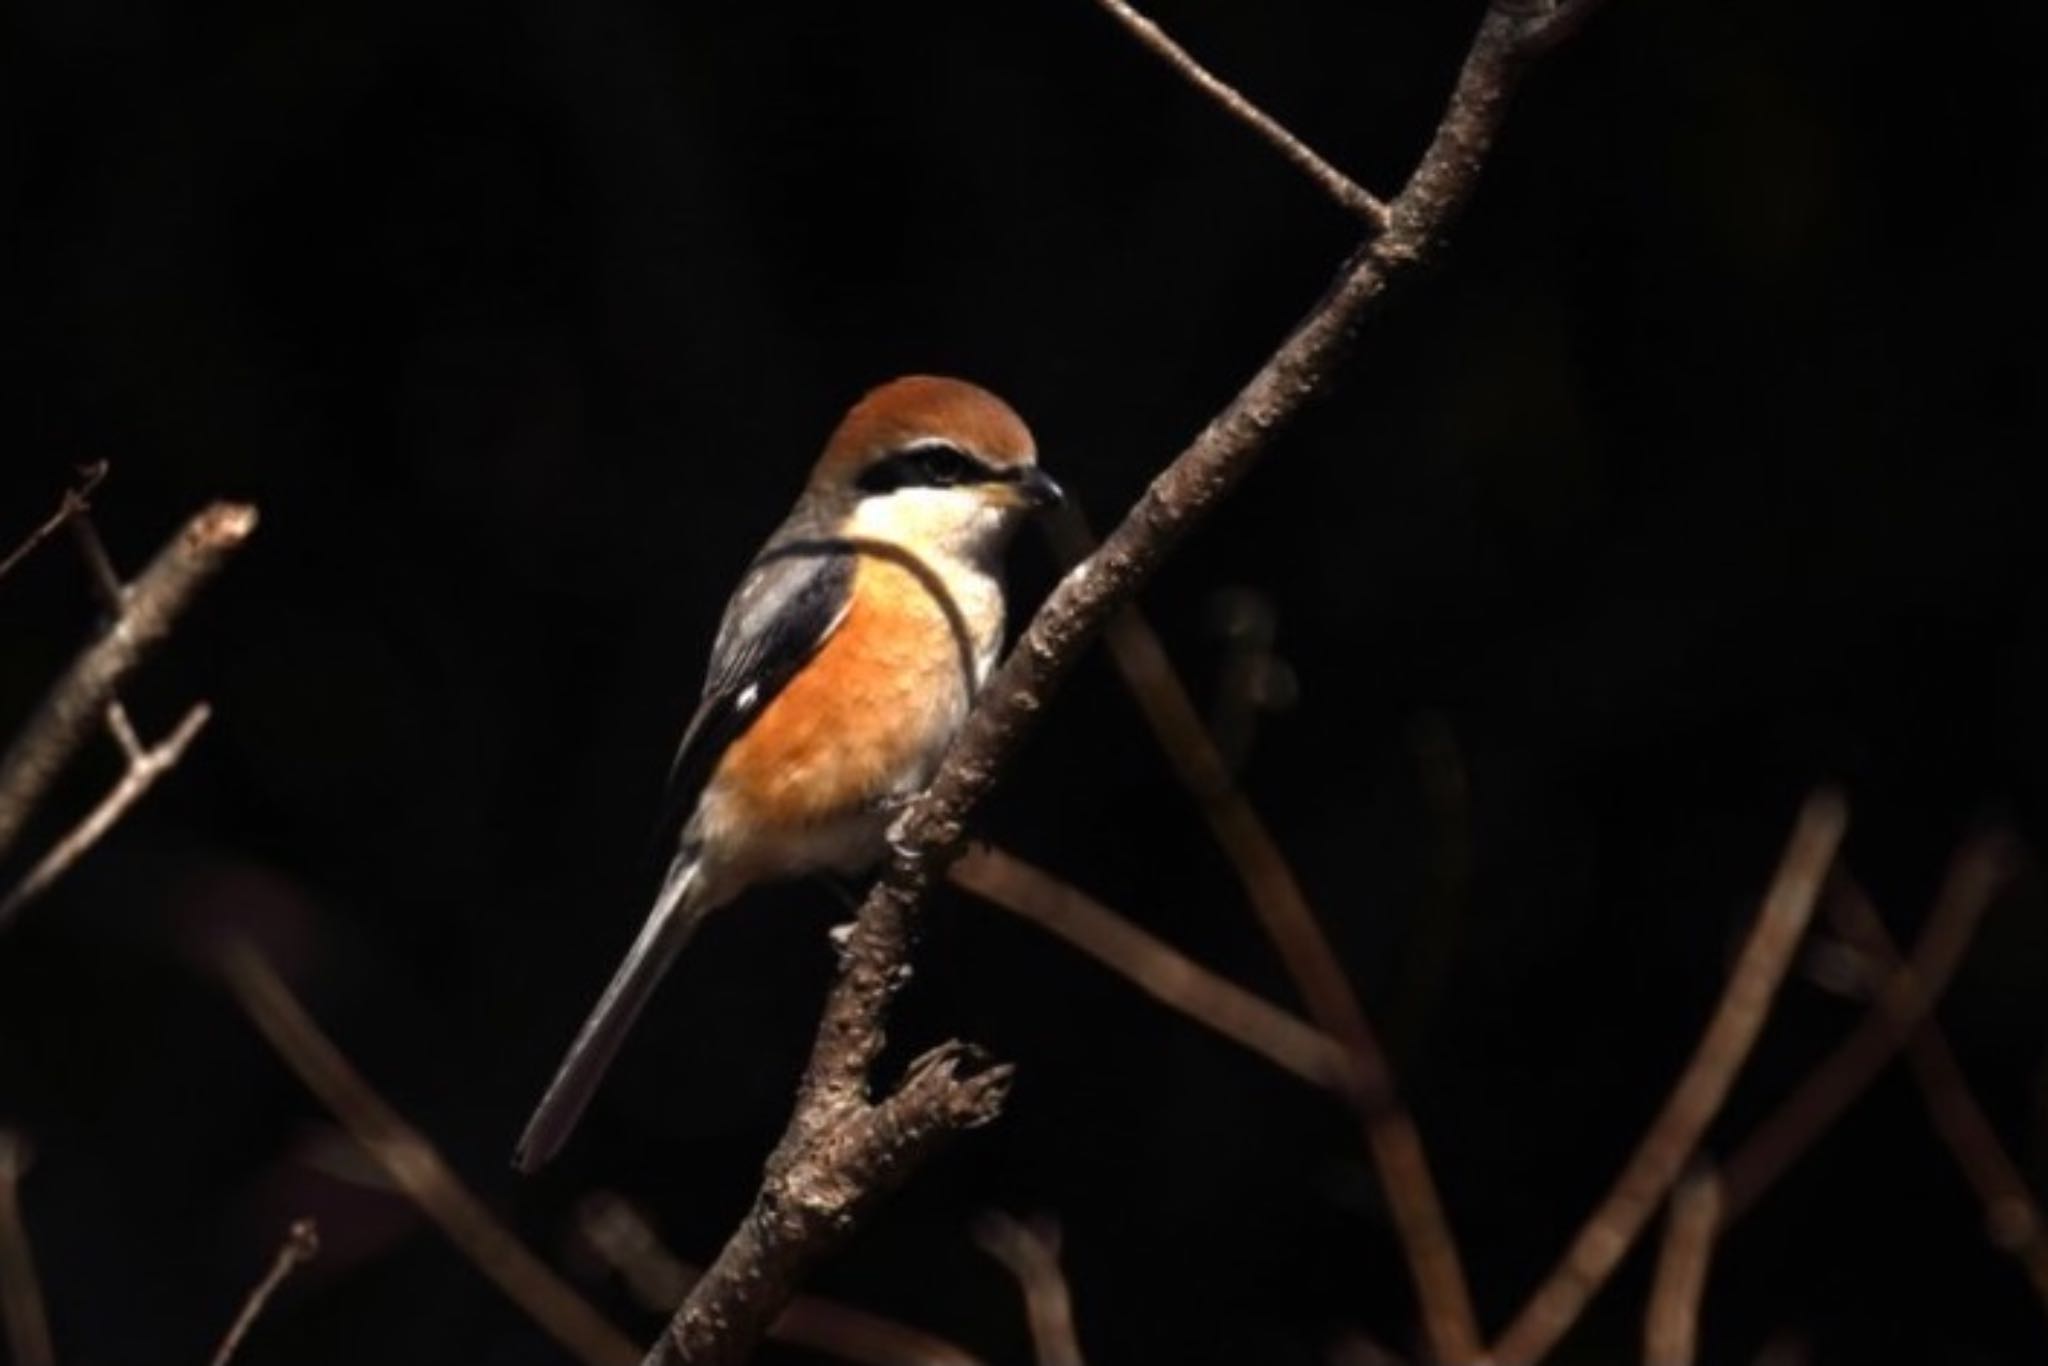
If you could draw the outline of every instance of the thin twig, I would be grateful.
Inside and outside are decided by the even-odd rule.
[[[220,947],[214,962],[235,999],[277,1053],[401,1189],[501,1291],[570,1354],[590,1366],[623,1366],[639,1358],[639,1349],[511,1234],[460,1180],[430,1143],[377,1094],[314,1022],[265,958],[246,941],[232,940]]]
[[[2048,1308],[2048,1222],[2023,1175],[1976,1098],[1922,988],[1901,961],[1898,947],[1862,888],[1847,878],[1839,880],[1828,903],[1832,922],[1840,933],[1873,962],[1879,981],[1913,982],[1913,999],[1879,991],[1877,1001],[1896,1027],[1907,1032],[1906,1061],[1933,1125],[1982,1205],[1987,1237],[2019,1262],[2038,1298]]]
[[[257,522],[254,507],[219,502],[200,512],[163,548],[127,591],[125,609],[69,666],[0,759],[0,857],[4,857],[55,778],[96,726],[100,725],[118,684],[163,640],[197,591],[244,541]]]
[[[769,1334],[778,1341],[820,1352],[863,1366],[985,1366],[980,1359],[958,1345],[926,1331],[854,1307],[808,1295],[798,1295],[777,1320]],[[639,1210],[613,1192],[598,1191],[578,1202],[577,1229],[585,1245],[621,1278],[636,1300],[651,1310],[663,1313],[679,1302],[702,1273],[700,1269],[675,1257]]]
[[[1036,1366],[1086,1366],[1078,1339],[1070,1290],[1060,1263],[1061,1234],[1057,1224],[1048,1220],[1020,1221],[993,1209],[978,1217],[974,1227],[974,1237],[983,1250],[1004,1265],[1018,1282],[1025,1301],[1028,1324],[1034,1346]]]
[[[4,928],[21,908],[45,891],[83,857],[129,809],[145,795],[158,779],[178,763],[184,752],[209,719],[211,709],[203,702],[192,707],[171,734],[161,743],[134,756],[118,782],[85,817],[46,854],[0,902],[0,928]]]
[[[102,459],[79,469],[79,482],[66,490],[56,510],[0,561],[0,579],[11,572],[45,540],[89,507],[89,496],[106,475],[109,465]]]
[[[122,701],[116,697],[109,701],[105,715],[106,725],[128,762],[132,764],[140,760],[145,752],[145,748]]]
[[[1117,611],[1104,628],[1111,657],[1159,744],[1230,862],[1267,937],[1323,1034],[1340,1044],[1349,1064],[1342,1094],[1356,1113],[1420,1301],[1425,1332],[1439,1361],[1472,1361],[1482,1350],[1481,1334],[1457,1247],[1417,1125],[1403,1102],[1385,1049],[1283,850],[1257,811],[1243,794],[1156,634],[1135,609]],[[1095,542],[1078,509],[1069,506],[1047,522],[1056,558],[1085,561]]]
[[[1692,1366],[1697,1354],[1699,1313],[1720,1216],[1721,1194],[1719,1179],[1711,1170],[1702,1169],[1682,1179],[1672,1192],[1665,1236],[1658,1261],[1645,1326],[1645,1366]]]
[[[13,1366],[54,1366],[55,1354],[31,1245],[20,1206],[19,1184],[32,1162],[29,1142],[11,1130],[0,1129],[0,1317],[4,1319]]]
[[[1955,855],[1907,965],[1878,988],[1878,998],[1852,1033],[1824,1059],[1722,1165],[1725,1222],[1734,1222],[1837,1120],[1899,1050],[1911,1028],[1940,997],[1967,948],[1984,911],[2009,874],[2014,852],[2002,835],[1973,839]]]
[[[1232,400],[1159,477],[1091,559],[1063,578],[984,691],[930,787],[904,815],[891,838],[897,850],[868,894],[846,943],[789,1125],[768,1162],[755,1203],[675,1315],[649,1358],[650,1366],[726,1366],[744,1359],[813,1263],[858,1227],[869,1208],[949,1137],[998,1114],[1009,1074],[955,1045],[927,1054],[881,1102],[869,1100],[870,1074],[884,1047],[886,1010],[908,974],[911,941],[926,894],[964,837],[966,824],[1095,632],[1150,579],[1173,549],[1267,453],[1309,400],[1328,389],[1367,310],[1436,246],[1475,185],[1513,90],[1568,11],[1496,0],[1481,22],[1433,139],[1388,213],[1388,227],[1353,255],[1329,290]]]
[[[70,522],[73,537],[82,558],[85,562],[94,594],[111,620],[119,618],[126,609],[129,590],[123,582],[88,510],[82,510]]]
[[[1617,1266],[1696,1149],[1700,1137],[1720,1107],[1755,1042],[1806,927],[1844,832],[1847,814],[1840,796],[1824,790],[1809,797],[1802,807],[1782,859],[1712,1017],[1682,1075],[1605,1198],[1586,1221],[1561,1260],[1492,1348],[1494,1361],[1529,1366],[1549,1353]]]
[[[1353,1084],[1346,1055],[1336,1043],[1313,1026],[1205,968],[1072,885],[1003,850],[976,843],[947,872],[953,883],[1057,936],[1120,974],[1149,996],[1261,1056],[1312,1085],[1342,1094]]]
[[[319,1245],[316,1225],[311,1218],[301,1218],[292,1223],[267,1272],[252,1290],[211,1360],[211,1366],[227,1366],[274,1293],[295,1268],[317,1256]]]
[[[1378,229],[1386,227],[1389,209],[1382,201],[1348,177],[1230,85],[1213,75],[1158,25],[1123,0],[1097,0],[1100,5],[1138,41],[1226,111],[1264,138],[1282,157],[1306,175],[1342,207]]]

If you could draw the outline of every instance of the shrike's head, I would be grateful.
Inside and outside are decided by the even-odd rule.
[[[850,409],[831,437],[812,474],[808,494],[843,508],[848,532],[905,545],[980,557],[998,551],[1026,513],[1059,501],[1062,490],[1037,467],[1034,439],[1018,415],[996,395],[966,381],[932,376],[906,376],[872,390]]]

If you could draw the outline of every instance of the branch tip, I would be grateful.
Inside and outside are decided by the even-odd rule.
[[[1144,47],[1169,65],[1228,114],[1242,122],[1272,146],[1279,155],[1317,184],[1334,202],[1379,232],[1389,223],[1389,206],[1342,172],[1232,86],[1215,76],[1157,24],[1124,0],[1096,1]]]

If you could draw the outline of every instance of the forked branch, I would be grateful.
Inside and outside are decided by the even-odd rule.
[[[161,643],[197,592],[223,565],[256,526],[256,509],[243,504],[215,503],[191,519],[132,583],[119,589],[117,609],[105,628],[68,667],[0,758],[0,857],[5,857],[56,778],[95,729],[105,722],[120,683]]]
[[[1807,925],[1844,834],[1847,813],[1838,795],[1821,791],[1805,802],[1778,868],[1715,1011],[1683,1073],[1603,1201],[1588,1218],[1559,1263],[1493,1346],[1493,1360],[1504,1365],[1536,1362],[1548,1354],[1621,1261],[1692,1156],[1706,1128],[1719,1109],[1755,1041]]]

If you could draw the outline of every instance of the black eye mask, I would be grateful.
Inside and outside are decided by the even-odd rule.
[[[937,442],[925,442],[895,451],[871,464],[857,477],[856,486],[865,493],[880,494],[908,487],[942,488],[976,484],[1016,482],[1020,475],[1014,471],[991,468],[951,445]]]

